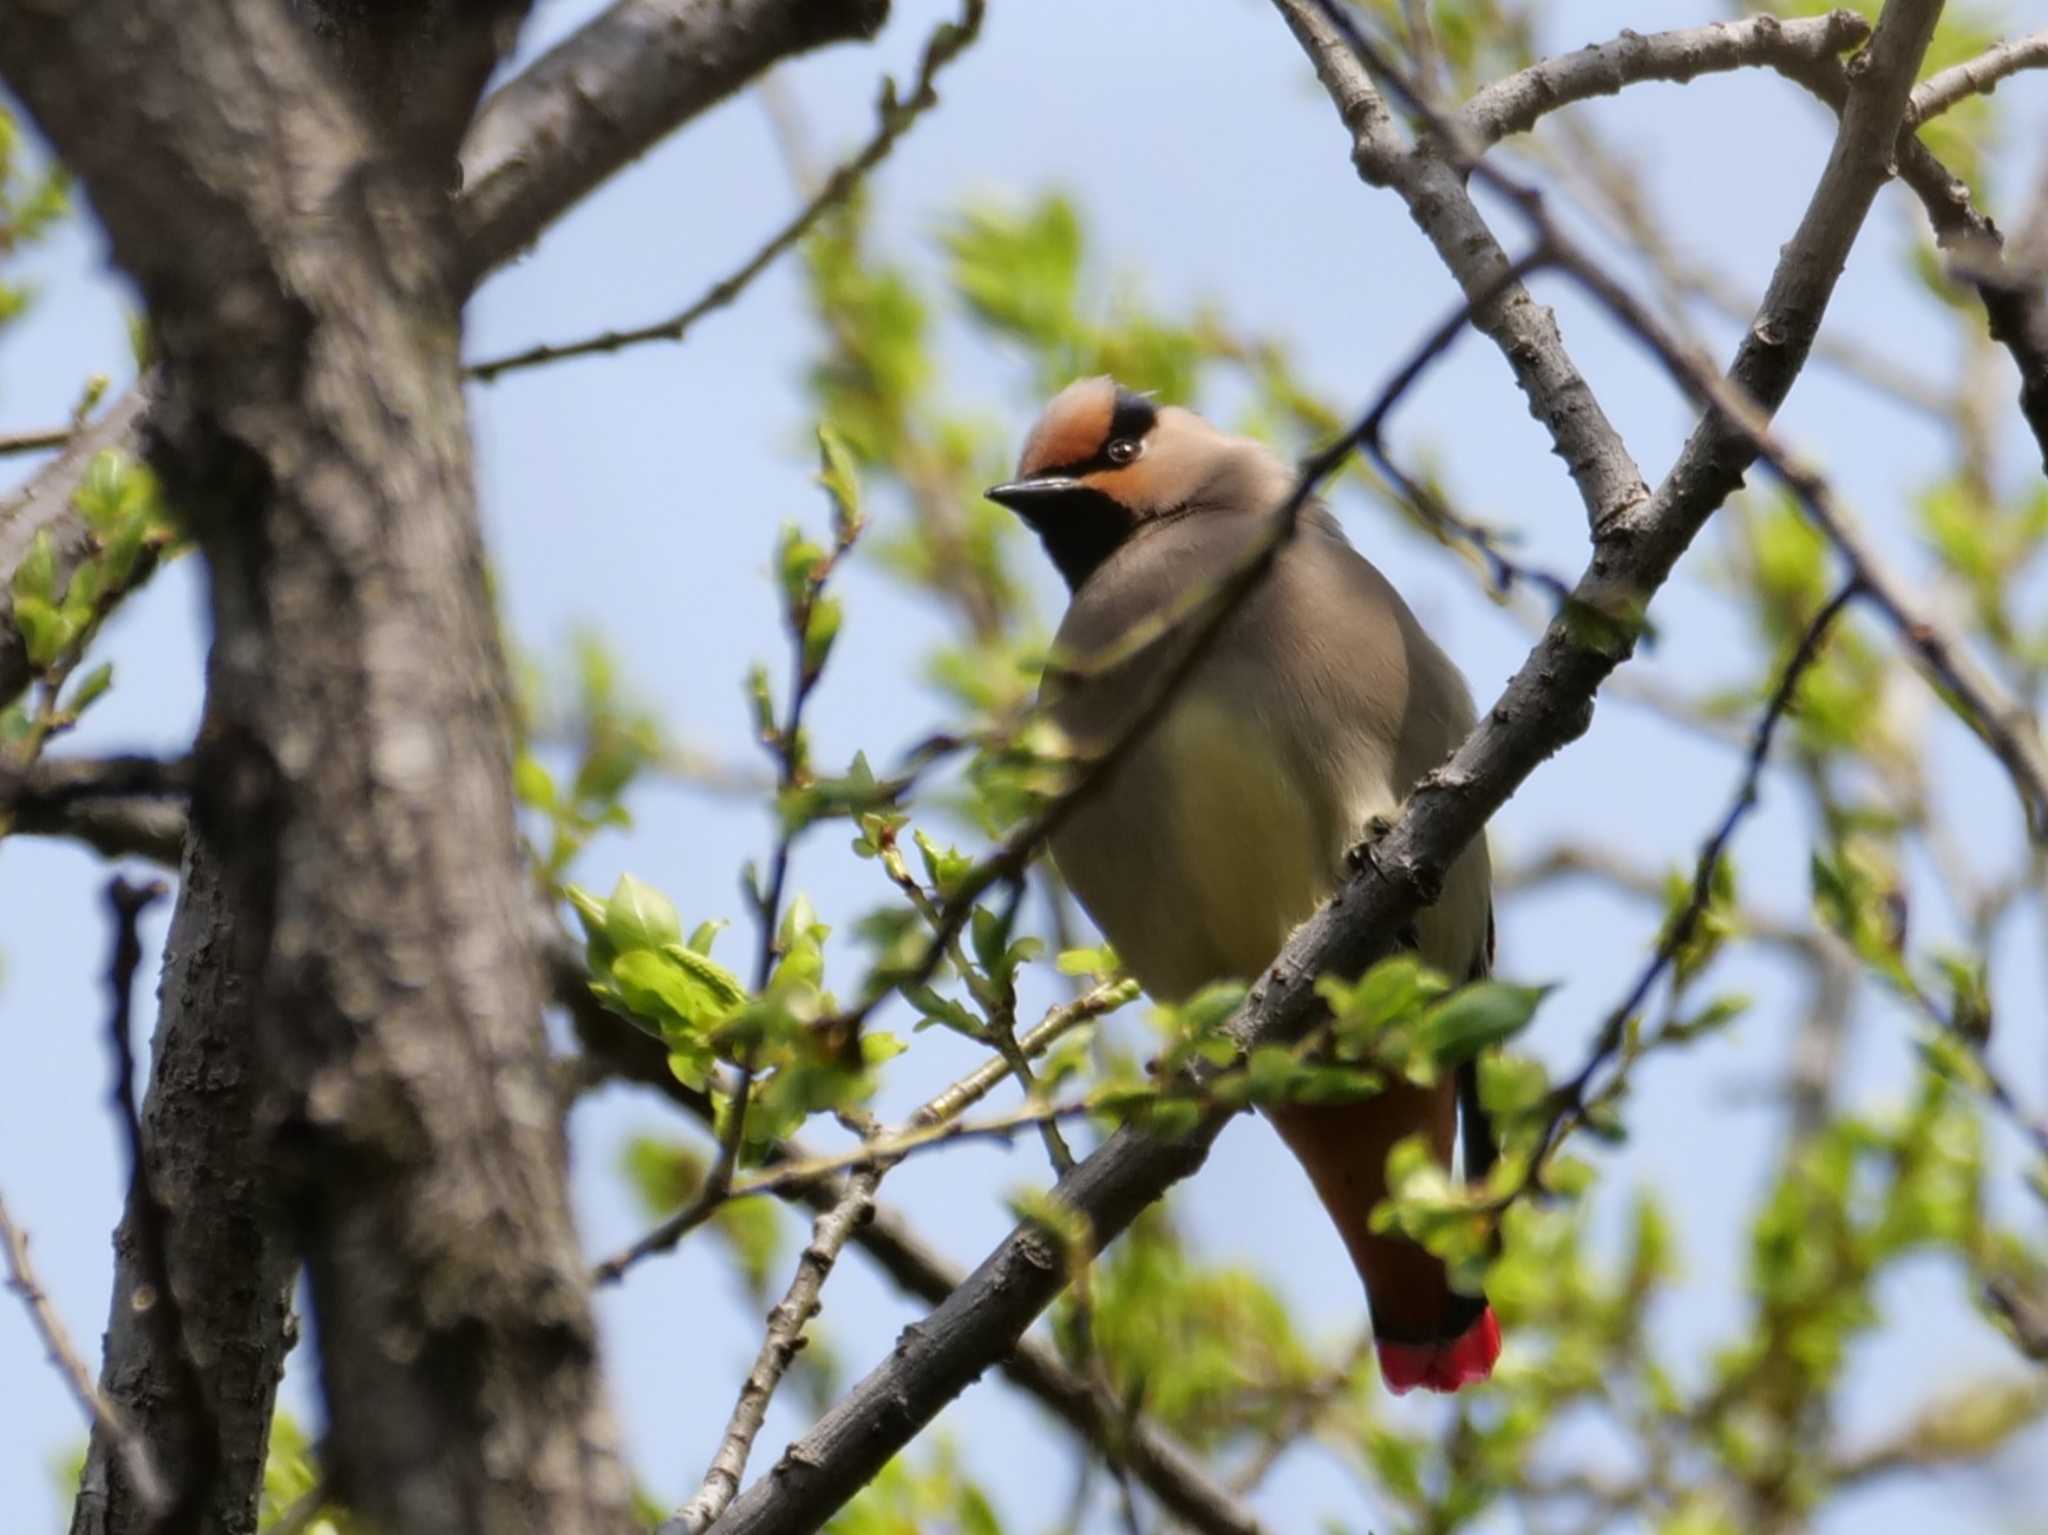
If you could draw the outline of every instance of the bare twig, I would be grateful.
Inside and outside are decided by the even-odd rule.
[[[1763,15],[1650,34],[1628,32],[1611,41],[1548,58],[1484,87],[1454,113],[1455,122],[1482,147],[1532,128],[1545,114],[1646,81],[1686,82],[1706,74],[1761,66],[1792,74],[1832,60],[1869,37],[1869,23],[1851,11],[1839,10],[1818,17],[1788,20]]]
[[[1981,54],[1929,77],[1913,91],[1908,122],[1916,127],[1974,95],[1991,93],[2002,80],[2022,70],[2048,67],[2048,28],[2000,43]]]
[[[1009,1141],[1022,1131],[1052,1120],[1075,1119],[1102,1112],[1102,1106],[1091,1100],[1062,1103],[1029,1103],[1009,1112],[975,1121],[952,1120],[871,1139],[843,1152],[818,1155],[804,1161],[784,1160],[758,1174],[730,1180],[726,1189],[712,1200],[700,1195],[685,1208],[594,1268],[593,1279],[601,1285],[615,1282],[638,1261],[669,1250],[725,1202],[762,1195],[782,1195],[846,1171],[891,1167],[906,1157],[925,1150],[977,1140]]]
[[[139,1499],[155,1517],[169,1511],[169,1497],[148,1447],[115,1405],[100,1393],[88,1368],[46,1295],[30,1262],[27,1234],[14,1223],[4,1201],[0,1198],[0,1256],[4,1256],[8,1273],[7,1287],[20,1298],[50,1360],[89,1420],[114,1441],[124,1470]]]
[[[1502,280],[1513,264],[1470,199],[1463,168],[1425,142],[1404,146],[1384,102],[1353,51],[1360,41],[1348,15],[1327,9],[1317,0],[1274,0],[1278,9],[1306,51],[1353,139],[1353,162],[1367,184],[1390,187],[1400,196],[1468,298],[1473,324],[1495,342],[1577,486],[1590,523],[1597,527],[1644,500],[1642,475],[1619,435],[1564,348],[1552,313],[1535,304],[1520,280]]]
[[[1790,708],[1802,679],[1819,658],[1827,635],[1835,620],[1863,590],[1854,579],[1839,590],[1813,617],[1788,661],[1756,726],[1743,774],[1723,816],[1701,848],[1686,905],[1668,922],[1653,954],[1622,1002],[1609,1012],[1579,1070],[1552,1091],[1546,1120],[1519,1185],[1496,1204],[1498,1209],[1540,1183],[1548,1160],[1566,1135],[1586,1119],[1591,1103],[1589,1092],[1593,1080],[1623,1046],[1631,1023],[1654,987],[1692,939],[1711,902],[1715,874],[1737,829],[1758,801],[1758,787],[1779,724]]]
[[[937,102],[936,77],[978,34],[985,11],[985,0],[964,0],[959,20],[942,23],[927,41],[913,92],[899,102],[892,82],[885,82],[878,108],[879,123],[875,133],[857,153],[837,168],[814,196],[743,263],[687,307],[671,317],[634,328],[609,331],[578,341],[539,345],[511,354],[470,364],[464,375],[488,383],[505,373],[582,356],[611,352],[654,341],[681,341],[699,319],[732,303],[761,272],[799,241],[827,212],[847,198],[865,175],[887,157],[899,138]]]
[[[737,1495],[751,1448],[778,1385],[804,1342],[803,1329],[818,1310],[820,1290],[852,1233],[873,1216],[875,1195],[883,1170],[879,1165],[863,1168],[846,1182],[835,1204],[818,1215],[794,1276],[781,1302],[770,1312],[763,1344],[743,1386],[725,1434],[698,1493],[668,1523],[692,1535],[707,1528]]]
[[[9,456],[36,452],[62,447],[75,434],[76,428],[67,424],[63,427],[40,430],[0,433],[0,456]]]

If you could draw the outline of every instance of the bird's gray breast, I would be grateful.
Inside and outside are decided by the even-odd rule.
[[[1260,585],[1242,600],[1150,730],[1118,756],[1097,789],[1053,839],[1053,857],[1078,898],[1148,992],[1163,999],[1180,998],[1214,979],[1250,978],[1263,969],[1291,931],[1335,887],[1345,850],[1371,815],[1391,812],[1397,801],[1393,752],[1408,684],[1397,610],[1339,560],[1370,568],[1322,524],[1313,524],[1283,552]],[[1060,631],[1058,651],[1081,662],[1160,620],[1193,591],[1211,589],[1230,572],[1260,524],[1253,516],[1197,517],[1141,536],[1082,587]],[[1055,718],[1084,754],[1114,749],[1191,642],[1184,631],[1108,672],[1050,688]]]

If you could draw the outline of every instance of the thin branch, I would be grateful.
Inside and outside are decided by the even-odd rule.
[[[681,1239],[711,1216],[722,1203],[763,1195],[786,1195],[843,1172],[890,1167],[917,1152],[977,1140],[1011,1141],[1021,1130],[1031,1129],[1047,1121],[1078,1118],[1103,1112],[1092,1099],[1059,1104],[1030,1103],[1006,1113],[977,1121],[952,1120],[873,1139],[842,1152],[816,1155],[804,1160],[786,1159],[751,1177],[733,1179],[717,1198],[696,1197],[690,1204],[593,1268],[594,1283],[614,1284],[638,1261],[673,1249]]]
[[[63,427],[31,431],[0,433],[0,456],[19,455],[63,447],[74,435],[77,429],[70,424]]]
[[[1791,706],[1801,680],[1820,657],[1826,636],[1837,618],[1863,590],[1854,579],[1839,590],[1812,618],[1788,662],[1756,726],[1742,776],[1723,816],[1700,849],[1687,902],[1665,928],[1653,954],[1622,1002],[1609,1012],[1578,1071],[1552,1091],[1547,1118],[1520,1184],[1496,1204],[1498,1210],[1529,1189],[1539,1185],[1549,1159],[1566,1135],[1586,1120],[1591,1104],[1589,1092],[1593,1079],[1623,1047],[1632,1023],[1653,988],[1693,938],[1711,903],[1715,875],[1736,831],[1758,801],[1758,788],[1777,728]]]
[[[1165,1508],[1203,1535],[1261,1535],[1259,1522],[1210,1476],[1203,1464],[1150,1419],[1117,1411],[1100,1401],[1090,1384],[1064,1366],[1048,1345],[1025,1337],[996,1364],[1004,1375],[1091,1444],[1101,1446],[1116,1431],[1127,1464]],[[661,1046],[598,1004],[588,989],[588,974],[579,948],[547,913],[538,940],[557,1000],[570,1012],[585,1050],[612,1072],[648,1088],[708,1126],[716,1119],[711,1099],[676,1080]],[[879,1205],[871,1221],[854,1232],[853,1241],[902,1290],[936,1307],[964,1282],[966,1273],[930,1248],[900,1213]],[[1035,1053],[1078,1024],[1124,1004],[1135,994],[1134,982],[1099,985],[1063,1007],[1055,1009],[1019,1043]],[[956,1113],[978,1100],[1009,1075],[1005,1062],[993,1058],[935,1099]],[[829,1177],[779,1194],[821,1213],[832,1209],[844,1194],[844,1181]],[[768,1161],[808,1160],[813,1154],[790,1141]]]
[[[171,868],[177,866],[188,821],[183,802],[190,788],[187,763],[137,757],[40,759],[19,770],[0,765],[0,835],[12,834],[62,837],[89,845],[105,857],[139,856]]]
[[[842,1249],[856,1230],[873,1216],[876,1190],[884,1168],[869,1165],[847,1180],[834,1206],[819,1213],[788,1290],[769,1315],[767,1333],[700,1490],[668,1523],[689,1535],[705,1530],[737,1495],[753,1443],[777,1387],[805,1341],[802,1331],[819,1309],[819,1294]]]
[[[1761,459],[1798,500],[1850,568],[1855,582],[1959,707],[1955,710],[2001,762],[2021,801],[2033,841],[2048,842],[2048,764],[2035,723],[2017,700],[1974,659],[1965,643],[1917,605],[1909,588],[1866,540],[1850,515],[1836,502],[1826,481],[1773,435],[1766,413],[1669,335],[1657,319],[1553,230],[1562,248],[1558,260],[1637,340],[1650,349],[1695,399],[1710,405],[1709,421],[1741,437],[1750,456]]]
[[[1647,902],[1661,903],[1668,894],[1666,876],[1659,870],[1632,862],[1626,855],[1611,847],[1573,842],[1557,842],[1530,857],[1496,865],[1494,883],[1497,894],[1528,893],[1556,881],[1579,878],[1595,881]],[[1829,944],[1821,932],[1812,926],[1752,908],[1740,908],[1731,915],[1742,935],[1803,960],[1818,961],[1828,956]]]
[[[135,884],[117,877],[105,889],[115,922],[115,938],[108,973],[111,1000],[107,1029],[113,1062],[110,1100],[123,1131],[131,1168],[128,1207],[135,1216],[141,1279],[132,1303],[152,1321],[163,1357],[176,1361],[176,1389],[183,1395],[193,1428],[190,1458],[180,1462],[178,1483],[160,1520],[163,1527],[175,1532],[193,1526],[208,1505],[222,1455],[218,1420],[184,1326],[182,1306],[172,1281],[169,1260],[169,1214],[151,1180],[134,1085],[135,1072],[130,1003],[142,951],[137,928],[141,914],[168,892],[162,881]]]
[[[680,342],[699,319],[732,303],[760,273],[798,242],[830,210],[845,200],[874,167],[886,158],[902,135],[937,102],[936,77],[978,36],[987,0],[964,0],[958,20],[939,24],[926,42],[914,89],[907,99],[898,101],[893,82],[885,81],[878,107],[879,127],[860,151],[837,168],[815,195],[740,266],[676,315],[644,326],[607,332],[577,341],[542,345],[468,365],[464,376],[487,383],[511,371],[658,341]]]
[[[1912,94],[1908,123],[1915,127],[1949,110],[1971,96],[1992,93],[2001,81],[2020,71],[2048,67],[2048,28],[2000,43],[1976,57],[1927,77]]]
[[[170,1499],[147,1445],[112,1402],[100,1393],[86,1364],[52,1306],[30,1262],[27,1234],[14,1223],[4,1201],[0,1198],[0,1254],[7,1264],[7,1288],[19,1297],[46,1352],[89,1421],[113,1441],[132,1488],[153,1519],[169,1511]]]
[[[1381,95],[1354,52],[1359,39],[1347,13],[1325,9],[1319,0],[1275,0],[1277,8],[1305,50],[1353,139],[1353,162],[1368,185],[1389,187],[1399,195],[1469,300],[1473,324],[1496,344],[1577,487],[1591,525],[1598,527],[1644,500],[1641,471],[1564,347],[1553,314],[1535,303],[1520,281],[1502,281],[1513,265],[1470,198],[1464,170],[1426,140],[1404,147]]]
[[[1870,23],[1851,11],[1839,10],[1815,18],[1784,20],[1769,14],[1650,34],[1626,32],[1616,39],[1545,59],[1484,87],[1454,113],[1454,121],[1480,145],[1491,145],[1510,135],[1529,131],[1544,115],[1595,97],[1613,95],[1630,86],[1649,81],[1684,83],[1706,74],[1764,66],[1790,75],[1834,59],[1869,38]]]

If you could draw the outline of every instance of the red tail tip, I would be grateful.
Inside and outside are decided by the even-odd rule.
[[[1502,1349],[1501,1329],[1491,1306],[1485,1307],[1480,1316],[1461,1336],[1447,1342],[1420,1344],[1380,1341],[1376,1346],[1384,1385],[1395,1395],[1403,1395],[1419,1385],[1435,1392],[1451,1393],[1489,1377]]]

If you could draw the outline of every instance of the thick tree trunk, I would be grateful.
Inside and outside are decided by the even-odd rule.
[[[206,555],[215,632],[208,728],[199,744],[194,832],[214,850],[257,1037],[256,1079],[276,1115],[271,1162],[312,1285],[338,1489],[386,1531],[621,1530],[627,1492],[600,1383],[584,1267],[570,1220],[513,819],[504,667],[485,583],[459,374],[460,269],[445,179],[332,77],[318,40],[275,0],[247,0],[175,15],[118,1],[63,4],[0,5],[9,47],[0,68],[88,189],[116,251],[146,297],[162,362],[165,402],[151,416],[150,456]],[[443,95],[409,97],[406,133],[452,144],[496,53],[505,6],[471,8],[433,76]]]

